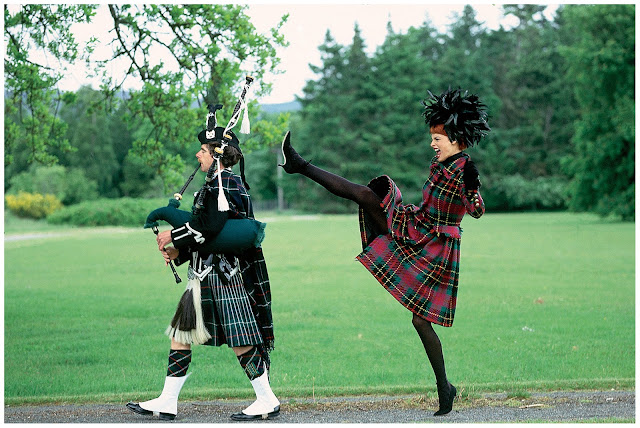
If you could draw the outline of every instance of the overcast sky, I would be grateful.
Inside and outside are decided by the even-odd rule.
[[[302,88],[307,80],[314,79],[314,75],[309,68],[309,64],[322,65],[317,47],[323,43],[326,31],[330,30],[333,37],[339,44],[348,45],[352,42],[354,25],[357,22],[369,53],[373,52],[383,42],[387,32],[387,23],[391,22],[394,32],[405,33],[409,27],[419,27],[428,19],[441,32],[445,31],[455,15],[462,12],[465,4],[427,4],[423,3],[383,4],[333,4],[329,3],[311,4],[298,3],[280,4],[270,2],[254,3],[250,4],[247,13],[259,32],[268,34],[269,29],[275,26],[283,15],[289,13],[289,18],[282,31],[290,45],[279,50],[278,54],[281,59],[280,69],[285,73],[266,78],[274,84],[271,95],[260,99],[260,103],[279,103],[293,101],[296,95],[302,95]],[[507,19],[502,19],[501,4],[471,3],[477,13],[477,19],[491,29],[498,29],[500,24],[508,28],[514,22]],[[75,90],[82,84],[90,83],[85,76],[87,72],[80,68],[71,70],[68,78],[61,82],[61,90]],[[82,28],[88,32],[97,31],[98,26],[94,24]],[[549,6],[547,15],[551,19],[557,6]],[[115,65],[113,72],[118,71]],[[109,13],[104,9],[102,13]]]

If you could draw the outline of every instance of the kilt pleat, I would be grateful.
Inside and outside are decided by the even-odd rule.
[[[204,321],[205,326],[212,337],[205,345],[218,346],[225,344],[232,347],[251,345],[261,345],[263,341],[258,324],[251,308],[249,297],[244,286],[241,273],[236,273],[225,285],[220,279],[216,272],[212,271],[201,283],[202,302]]]

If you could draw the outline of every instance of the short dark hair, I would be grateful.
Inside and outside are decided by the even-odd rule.
[[[243,156],[239,150],[234,147],[230,145],[226,145],[224,149],[223,155],[220,160],[222,164],[226,167],[231,167],[237,164]],[[223,146],[219,141],[215,141],[217,142],[206,143],[210,154],[213,156],[215,154],[214,149]]]

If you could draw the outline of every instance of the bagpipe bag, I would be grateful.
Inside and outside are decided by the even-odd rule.
[[[214,238],[201,245],[197,250],[207,253],[237,253],[255,247],[259,247],[264,239],[266,224],[253,219],[245,218],[241,219],[228,219],[221,231]],[[178,209],[179,201],[175,199],[170,199],[168,206],[162,207],[152,211],[148,216],[145,223],[144,228],[149,228],[158,227],[158,221],[162,220],[167,222],[174,228],[181,226],[192,220],[192,213],[187,211]]]

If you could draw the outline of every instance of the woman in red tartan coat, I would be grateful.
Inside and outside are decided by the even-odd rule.
[[[390,177],[384,175],[376,178],[366,186],[359,185],[317,167],[304,160],[291,146],[289,132],[285,136],[282,147],[284,158],[283,168],[289,173],[299,173],[315,181],[337,196],[351,200],[358,204],[363,251],[356,257],[393,297],[413,313],[413,324],[423,344],[436,378],[439,401],[439,407],[434,416],[450,413],[457,390],[447,379],[441,343],[431,324],[435,323],[447,327],[452,325],[455,311],[458,283],[461,229],[460,224],[465,212],[478,219],[484,212],[484,203],[479,192],[480,185],[477,169],[464,149],[475,144],[489,132],[485,107],[475,95],[469,95],[458,89],[447,91],[438,97],[430,93],[430,99],[425,102],[425,122],[430,126],[431,146],[437,155],[431,160],[430,174],[423,188],[423,199],[420,205],[403,205],[400,191]]]

